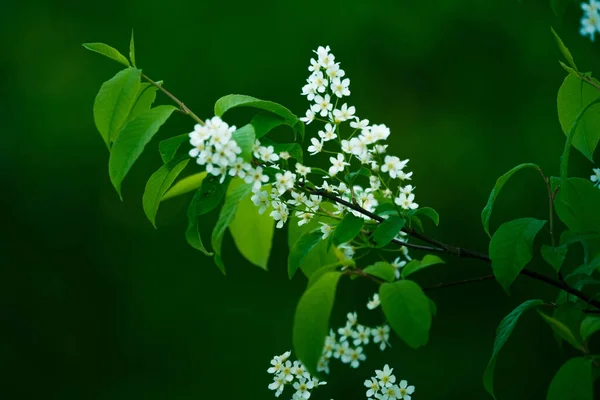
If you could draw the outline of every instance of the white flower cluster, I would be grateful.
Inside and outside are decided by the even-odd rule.
[[[301,362],[297,361],[291,362],[289,359],[292,351],[288,351],[283,354],[275,357],[270,361],[271,367],[266,371],[274,376],[274,381],[267,387],[275,392],[275,396],[279,397],[282,393],[286,385],[291,385],[295,391],[291,400],[309,399],[311,395],[311,391],[319,386],[327,384],[327,382],[320,381],[309,373]]]
[[[385,350],[389,346],[389,338],[390,328],[386,325],[371,328],[357,323],[357,312],[347,314],[347,321],[345,326],[341,327],[337,330],[338,336],[332,329],[326,338],[322,356],[319,361],[317,367],[317,371],[329,374],[329,363],[332,358],[338,359],[345,364],[349,364],[353,368],[358,368],[361,362],[366,360],[363,347],[371,343],[378,344],[381,351]]]
[[[386,364],[382,370],[375,370],[375,376],[365,381],[364,384],[368,389],[366,393],[367,398],[374,398],[382,400],[411,400],[411,396],[415,390],[415,386],[408,386],[408,382],[405,380],[401,380],[399,384],[395,384],[396,378],[393,374],[393,368],[391,368]]]
[[[594,41],[595,33],[600,31],[600,1],[594,0],[589,0],[589,3],[582,3],[581,6],[584,12],[581,22],[580,34],[583,36],[590,36],[591,41]]]
[[[595,184],[593,185],[600,188],[600,168],[597,168],[593,169],[594,174],[590,177],[591,181]]]

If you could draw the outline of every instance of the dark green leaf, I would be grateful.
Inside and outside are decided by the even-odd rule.
[[[486,233],[491,237],[489,227],[489,223],[494,203],[496,199],[503,187],[506,183],[514,174],[520,170],[527,168],[532,168],[540,171],[540,168],[535,164],[529,163],[521,164],[515,167],[503,175],[497,180],[495,185],[490,194],[488,201],[486,205],[482,211],[481,217],[483,226]]]
[[[154,227],[156,228],[155,218],[161,201],[166,191],[170,188],[172,184],[189,162],[189,158],[180,159],[175,159],[160,167],[149,179],[146,185],[143,197],[143,208],[147,217]]]
[[[259,139],[263,137],[273,129],[286,123],[284,118],[274,114],[266,112],[262,112],[255,115],[252,119],[251,124],[254,128],[256,134],[256,138]]]
[[[593,233],[600,233],[600,214],[599,210],[600,198],[600,190],[594,186],[592,182],[588,180],[580,178],[568,178],[566,185],[562,184],[555,198],[555,205],[556,211],[559,217],[568,227],[571,232],[584,234]]]
[[[554,377],[549,388],[546,400],[593,400],[594,396],[592,373],[592,360],[580,357],[568,360],[560,369]]]
[[[390,263],[381,261],[369,266],[364,268],[363,272],[368,274],[382,279],[388,282],[393,282],[395,279],[395,272],[394,268]]]
[[[134,35],[133,29],[132,32],[130,42],[129,54],[131,62],[131,64],[135,67],[136,67],[135,54]]]
[[[213,175],[208,175],[202,182],[200,189],[196,192],[188,208],[188,226],[186,232],[186,239],[191,246],[207,255],[213,255],[213,253],[207,251],[202,241],[198,227],[198,217],[207,213],[215,209],[221,202],[225,195],[230,179],[226,179],[224,183],[219,182],[220,178]]]
[[[364,218],[357,217],[348,212],[336,227],[334,231],[332,236],[333,244],[336,246],[348,242],[352,240],[360,233],[364,223]]]
[[[114,142],[111,152],[109,162],[109,174],[113,185],[121,198],[121,185],[122,181],[144,149],[146,145],[158,131],[161,126],[165,123],[176,107],[163,105],[154,108],[130,121],[119,133]]]
[[[126,58],[126,57],[122,55],[119,51],[110,46],[103,43],[85,43],[81,45],[87,49],[94,52],[98,53],[104,56],[120,63],[127,67],[131,66]]]
[[[398,216],[398,211],[395,205],[391,203],[381,203],[376,207],[375,214],[382,216],[385,215],[394,215]]]
[[[558,307],[554,309],[552,316],[554,319],[559,321],[569,329],[575,336],[578,342],[583,342],[578,332],[584,315],[580,308],[576,308],[573,304],[566,302],[562,303],[559,303]],[[552,324],[551,326],[554,332],[554,335],[560,347],[562,344],[563,337]]]
[[[137,99],[140,91],[141,83],[140,81],[141,71],[134,68],[127,68],[118,73],[111,79],[103,83],[95,99],[93,110],[95,123],[97,128],[105,142],[109,147],[127,120],[131,110]]]
[[[293,344],[295,353],[311,374],[317,374],[317,365],[322,353],[326,337],[329,331],[329,319],[335,298],[335,294],[338,282],[341,276],[340,272],[328,272],[324,274],[305,291],[298,304],[294,318],[293,335]]]
[[[431,220],[437,227],[439,224],[439,214],[433,208],[427,207],[423,207],[415,210],[411,210],[408,214],[410,216],[418,216],[422,215],[425,216]]]
[[[242,199],[246,197],[251,193],[252,185],[243,183],[239,184],[235,187],[232,182],[225,198],[225,200],[217,221],[212,233],[212,245],[216,258],[221,258],[222,241],[226,230],[236,215],[238,205]],[[221,259],[220,261],[220,268],[224,275],[226,273]],[[236,182],[240,182],[240,180],[236,180]]]
[[[432,255],[426,255],[422,260],[418,260],[414,259],[412,260],[406,265],[402,268],[402,277],[405,278],[411,274],[417,271],[433,265],[442,264],[446,263],[442,259],[436,256]]]
[[[518,320],[525,311],[543,304],[543,300],[527,300],[516,308],[503,319],[496,330],[496,336],[492,355],[484,373],[483,380],[484,386],[488,393],[495,398],[493,382],[494,371],[498,354],[509,338]]]
[[[252,159],[253,148],[254,144],[256,138],[253,126],[249,124],[247,124],[233,133],[232,137],[238,144],[242,151],[240,155],[247,163]]]
[[[168,162],[174,158],[181,145],[189,140],[189,134],[183,134],[161,141],[159,144],[159,152],[164,163]]]
[[[582,321],[580,329],[580,335],[585,342],[590,336],[596,332],[600,331],[600,316],[589,315]]]
[[[163,196],[161,200],[162,201],[188,193],[198,189],[201,185],[203,180],[207,175],[207,172],[201,172],[186,177],[180,180],[173,185]]]
[[[570,328],[560,321],[543,313],[538,310],[538,312],[543,319],[550,325],[555,333],[561,338],[566,341],[570,344],[575,348],[581,351],[585,352],[584,346],[571,330]]]
[[[291,249],[288,258],[288,275],[290,279],[294,276],[297,270],[300,266],[302,262],[305,257],[322,238],[323,234],[319,231],[315,231],[304,234],[294,245]]]
[[[532,258],[532,249],[534,238],[546,222],[531,218],[522,218],[505,223],[500,226],[492,238],[489,247],[489,255],[492,262],[492,268],[497,281],[500,283],[507,292],[510,285]]]
[[[385,283],[380,286],[379,294],[382,308],[388,322],[392,328],[406,344],[413,348],[417,348],[427,343],[432,320],[430,303],[428,298],[419,286],[415,282],[408,280],[401,280],[393,283]]]
[[[376,229],[373,234],[372,238],[377,248],[383,247],[390,243],[400,232],[404,226],[406,221],[401,217],[392,215],[383,221]]]
[[[564,44],[560,37],[558,35],[552,27],[551,29],[552,33],[554,37],[561,52],[570,66],[576,71],[579,72],[573,58],[568,48]],[[556,15],[562,15],[566,6],[566,2],[563,0],[551,0],[551,4],[552,8]]]
[[[545,261],[553,267],[556,272],[559,271],[567,255],[568,247],[564,247],[560,246],[558,247],[554,247],[546,245],[543,245],[541,249],[541,254]]]

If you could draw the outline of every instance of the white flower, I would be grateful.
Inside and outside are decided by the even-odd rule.
[[[367,153],[367,143],[366,143],[360,138],[355,137],[350,140],[350,143],[351,153],[358,156],[363,155]]]
[[[353,326],[349,321],[345,326],[338,329],[338,333],[340,336],[340,340],[339,338],[340,343],[346,342],[353,334],[352,326]]]
[[[408,160],[401,161],[398,157],[394,156],[385,156],[384,163],[381,167],[381,172],[388,172],[391,178],[396,178],[399,176],[399,172],[404,168],[408,161]]]
[[[314,214],[307,212],[301,211],[297,211],[296,213],[296,217],[299,219],[298,226],[301,226],[309,222],[312,218]]]
[[[400,398],[404,400],[411,400],[411,396],[414,392],[415,391],[415,387],[411,385],[412,386],[408,386],[407,387],[408,383],[406,380],[401,380],[399,386]]]
[[[363,348],[361,347],[356,347],[358,348],[350,349],[349,354],[345,356],[348,361],[344,361],[342,358],[342,362],[346,362],[345,363],[349,362],[351,367],[354,368],[358,368],[360,361],[362,361],[366,360],[366,356],[363,352]]]
[[[382,193],[385,198],[391,198],[393,193],[392,192],[389,188],[387,188],[382,192],[384,193]]]
[[[327,89],[328,81],[324,76],[322,72],[320,70],[319,72],[315,72],[309,79],[309,84],[310,84],[314,85],[319,93],[323,93]]]
[[[311,138],[311,143],[313,144],[309,146],[307,150],[310,154],[311,155],[315,155],[319,153],[323,150],[323,143],[317,139],[315,138]]]
[[[390,329],[388,325],[382,325],[384,326],[377,327],[372,329],[371,332],[374,337],[373,340],[374,343],[380,343],[380,350],[385,350],[386,346],[388,346],[389,335]]]
[[[350,121],[350,126],[355,129],[359,129],[361,130],[367,128],[369,125],[369,120],[367,119],[360,120],[358,117],[355,117],[355,120],[351,122]]]
[[[279,372],[279,376],[283,378],[285,381],[290,382],[292,381],[294,377],[292,373],[292,363],[288,360],[283,364],[280,374]]]
[[[303,399],[309,399],[311,394],[309,390],[313,388],[314,384],[312,380],[307,381],[306,379],[302,378],[300,378],[298,382],[293,383],[293,388],[296,389],[296,393],[294,394],[294,398]]]
[[[600,10],[600,2],[595,0],[590,0],[590,2],[588,3],[583,3],[582,2],[581,7],[587,15],[589,15],[598,14]]]
[[[306,111],[306,115],[305,117],[301,117],[300,120],[308,125],[312,122],[314,121],[315,115],[312,110],[311,111],[310,109]]]
[[[350,91],[349,89],[350,81],[348,78],[341,80],[342,79],[336,77],[332,81],[331,85],[331,89],[335,95],[339,98],[341,98],[344,96],[350,96]],[[336,74],[339,73],[339,68],[336,72]]]
[[[376,140],[385,140],[389,137],[390,133],[390,129],[385,125],[383,124],[379,124],[381,125],[371,125],[370,129],[372,133],[376,138]]]
[[[326,239],[333,231],[333,227],[325,223],[319,222],[322,225],[320,229],[323,234],[322,237],[322,239]]]
[[[366,327],[362,325],[358,325],[355,331],[352,332],[353,344],[354,346],[365,345],[369,344],[371,332],[370,334],[370,328]]]
[[[269,214],[275,221],[278,221],[276,225],[277,228],[281,229],[287,220],[289,215],[289,213],[287,207],[282,203],[277,203],[280,205]]]
[[[279,160],[279,156],[278,155],[274,153],[274,149],[273,146],[268,146],[266,147],[260,147],[259,150],[260,159],[263,161],[268,162],[275,162]]]
[[[309,71],[314,72],[318,72],[321,68],[321,66],[318,61],[312,58],[310,60],[310,64],[311,64],[308,68]]]
[[[258,166],[256,168],[252,168],[248,171],[248,175],[246,175],[245,180],[246,183],[253,183],[253,187],[256,191],[261,187],[262,183],[265,183],[269,181],[269,176],[263,175],[263,171],[262,167]]]
[[[346,121],[352,118],[355,112],[355,107],[353,106],[348,107],[348,105],[347,104],[343,104],[340,110],[334,110],[333,113],[336,123]]]
[[[350,349],[349,347],[349,343],[346,341],[342,343],[338,343],[335,348],[333,355],[334,358],[339,359],[349,354]]]
[[[294,361],[292,369],[292,373],[299,379],[301,378],[310,379],[310,375],[302,363],[298,361]]]
[[[273,374],[279,373],[282,369],[283,365],[280,356],[275,356],[270,362],[271,366],[267,371],[268,373]]]
[[[384,370],[377,370],[375,371],[380,387],[384,388],[392,386],[395,382],[396,378],[393,374],[393,368],[388,368],[390,367],[386,364],[383,369]]]
[[[264,191],[256,191],[251,198],[255,206],[259,207],[259,211],[258,209],[259,214],[263,214],[269,205],[269,196],[268,192]]]
[[[312,101],[313,101],[316,95],[318,86],[314,82],[310,82],[308,83],[302,87],[302,92],[301,94],[307,97],[307,100]]]
[[[400,187],[400,192],[405,194],[408,195],[412,193],[412,192],[415,188],[411,185],[407,185],[401,188]]]
[[[375,378],[370,378],[372,379],[365,380],[364,385],[365,387],[369,388],[365,395],[368,397],[372,397],[380,390],[378,382]]]
[[[326,337],[323,352],[323,356],[327,358],[329,358],[333,355],[333,351],[334,351],[337,344],[335,334],[332,329],[330,332],[328,336]]]
[[[383,388],[382,389],[382,396],[379,398],[389,400],[394,400],[401,399],[401,396],[399,388],[397,385],[390,385],[390,386]]]
[[[353,326],[357,324],[357,313],[355,312],[353,313],[348,313],[347,316],[347,321],[350,326]]]
[[[401,193],[394,201],[397,205],[401,206],[404,210],[414,209],[418,208],[418,204],[414,202],[415,195],[411,193],[407,196],[405,193]]]
[[[331,157],[330,156],[330,161],[332,165],[329,169],[329,172],[328,170],[330,176],[334,176],[339,172],[343,171],[345,166],[351,165],[349,163],[345,162],[344,157],[342,154],[337,154],[337,158]]]
[[[270,390],[274,390],[276,391],[275,396],[278,397],[280,396],[285,386],[286,381],[285,380],[282,376],[276,376],[271,384],[267,385]]]
[[[327,68],[327,75],[333,80],[345,76],[345,71],[341,69],[340,68],[339,63],[331,63]]]
[[[327,116],[328,112],[332,110],[333,106],[330,101],[331,100],[329,94],[325,94],[324,96],[317,95],[314,99],[315,103],[311,106],[311,110],[315,113],[319,113],[323,117]]]
[[[342,140],[341,145],[341,150],[346,153],[352,153],[352,148],[350,144],[350,141],[346,140]]]
[[[338,246],[338,249],[342,251],[342,255],[344,260],[351,260],[354,256],[354,252],[355,254],[353,247],[346,243]]]
[[[593,168],[594,176],[593,174],[590,178],[591,180],[594,184],[594,186],[596,186],[600,187],[600,168],[595,168],[594,170]]]
[[[243,159],[240,157],[238,157],[235,162],[231,165],[231,167],[229,171],[229,175],[233,177],[238,176],[238,177],[243,179],[246,175],[246,171],[250,169],[251,165],[247,163],[245,163]]]
[[[318,362],[317,367],[317,371],[320,372],[324,372],[327,374],[329,374],[329,358],[323,357],[321,357]]]
[[[327,141],[333,140],[333,139],[337,138],[337,136],[335,132],[336,126],[329,123],[327,123],[324,128],[324,131],[318,131],[318,134],[324,142]]]
[[[396,280],[400,278],[400,269],[406,265],[408,263],[405,261],[400,261],[400,257],[397,257],[391,264],[391,266],[394,268]]]
[[[334,185],[330,185],[327,181],[324,180],[322,186],[317,188],[324,190],[328,193],[335,193],[337,190],[335,186]]]
[[[598,14],[587,14],[582,17],[581,22],[580,34],[583,36],[590,36],[591,41],[593,42],[596,31],[600,31],[600,18]]]
[[[370,190],[372,191],[376,191],[380,188],[381,184],[381,182],[378,176],[377,176],[374,175],[369,177]]]
[[[279,157],[283,160],[288,160],[291,156],[289,152],[285,151],[279,153]]]
[[[297,173],[305,178],[306,178],[307,174],[311,172],[311,168],[298,163],[295,164],[296,171]]]
[[[295,183],[296,175],[289,171],[285,171],[285,173],[277,173],[275,177],[275,186],[279,194],[281,195],[287,191],[293,189]]]
[[[380,305],[380,301],[378,293],[376,293],[373,295],[373,299],[368,301],[367,306],[368,310],[372,310],[376,308]]]
[[[307,200],[305,193],[301,192],[292,191],[291,196],[292,194],[292,200],[289,200],[289,204],[297,206],[304,204]]]

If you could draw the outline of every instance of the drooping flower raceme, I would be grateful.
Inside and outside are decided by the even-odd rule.
[[[289,360],[292,351],[288,351],[280,355],[274,357],[270,363],[271,365],[266,372],[273,375],[273,382],[268,385],[269,389],[275,391],[275,396],[278,397],[282,394],[286,386],[291,386],[294,391],[291,399],[309,399],[311,395],[312,390],[320,386],[327,384],[327,382],[321,381],[309,373],[301,362]]]
[[[600,31],[600,1],[596,0],[589,0],[589,3],[582,3],[581,7],[584,13],[581,19],[581,23],[580,34],[583,36],[589,36],[592,42],[594,41],[596,32]]]

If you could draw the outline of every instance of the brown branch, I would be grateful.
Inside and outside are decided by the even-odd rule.
[[[421,289],[424,291],[428,291],[448,287],[455,286],[472,283],[482,282],[488,280],[495,279],[494,275],[488,275],[484,276],[473,278],[463,280],[444,283],[440,283],[436,285],[429,287],[425,287]]]

